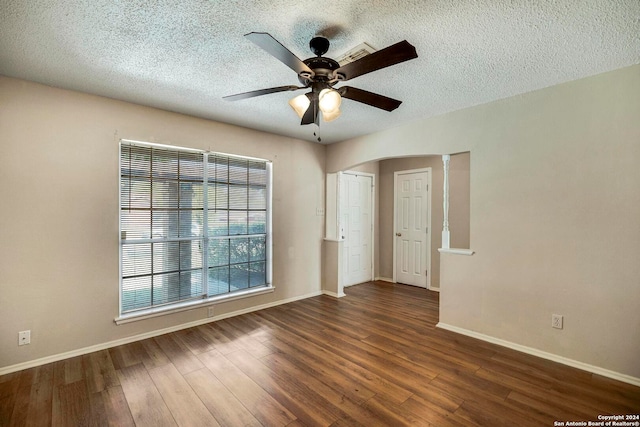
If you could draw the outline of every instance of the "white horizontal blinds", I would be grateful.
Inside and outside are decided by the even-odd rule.
[[[249,288],[267,285],[267,223],[268,173],[266,161],[257,160],[212,153],[189,152],[154,146],[131,145],[122,141],[121,148],[122,313],[139,310],[186,300],[229,293]]]
[[[259,286],[267,283],[267,268],[266,264],[267,258],[266,244],[267,222],[267,166],[265,162],[255,162],[249,161],[248,200],[248,222],[249,234],[254,235],[249,240],[249,287]]]
[[[208,270],[208,291],[211,296],[259,286],[267,285],[266,270],[266,235],[267,175],[266,162],[215,154],[209,154],[208,159],[208,222],[209,241]]]
[[[121,144],[121,223],[122,255],[122,313],[186,300],[203,297],[205,287],[202,274],[203,246],[203,154]]]

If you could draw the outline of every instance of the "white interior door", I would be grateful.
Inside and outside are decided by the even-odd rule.
[[[395,173],[395,215],[395,259],[394,278],[396,282],[428,288],[428,273],[430,258],[430,196],[429,191],[430,169],[415,171],[403,171]]]
[[[340,178],[340,221],[341,233],[343,240],[343,285],[348,286],[373,280],[372,273],[372,196],[373,180],[372,176],[343,173]]]

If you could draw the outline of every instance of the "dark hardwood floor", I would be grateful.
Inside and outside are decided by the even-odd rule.
[[[555,421],[598,421],[598,415],[640,414],[640,388],[436,328],[438,317],[438,294],[418,288],[377,282],[346,288],[347,298],[338,299],[320,296],[45,365],[0,377],[0,426],[44,425],[67,426],[99,425],[138,426],[361,426],[553,426]]]

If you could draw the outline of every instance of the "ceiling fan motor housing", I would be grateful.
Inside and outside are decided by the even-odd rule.
[[[331,58],[323,57],[313,57],[301,61],[310,68],[311,68],[314,74],[309,76],[307,73],[300,73],[298,77],[300,82],[304,85],[307,86],[314,82],[323,81],[333,86],[337,81],[334,75],[334,71],[340,68],[340,64]]]

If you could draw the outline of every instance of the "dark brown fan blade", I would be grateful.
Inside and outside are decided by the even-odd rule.
[[[268,33],[253,32],[245,35],[248,39],[282,62],[297,73],[306,72],[313,75],[313,71],[296,56]]]
[[[248,98],[274,93],[286,91],[292,91],[301,89],[305,89],[302,87],[291,85],[289,86],[283,86],[264,89],[247,92],[231,95],[222,98],[228,101],[235,101]]]
[[[318,101],[318,97],[313,93],[307,93],[306,96],[310,99],[310,104],[303,116],[301,121],[301,125],[305,125],[313,123],[319,126],[319,116],[318,112],[319,108]]]
[[[378,108],[388,111],[392,111],[399,107],[402,102],[388,97],[353,87],[346,86],[338,89],[338,91],[342,97],[366,104]]]
[[[334,73],[343,75],[345,80],[349,80],[367,73],[400,63],[412,59],[417,58],[417,54],[414,46],[413,46],[405,40],[393,45],[338,68]]]

